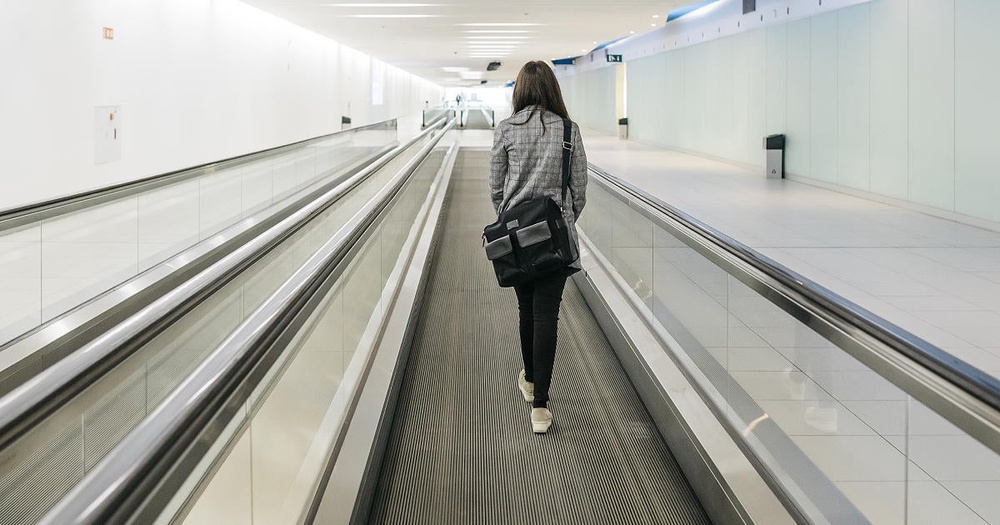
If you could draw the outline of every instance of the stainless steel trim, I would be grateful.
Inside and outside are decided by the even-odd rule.
[[[634,199],[630,205],[705,257],[915,398],[933,409],[995,452],[1000,452],[1000,382],[915,336],[771,260],[695,219],[660,201],[638,188],[592,165],[589,171],[598,176],[593,179],[606,186],[625,200]]]
[[[171,184],[244,163],[257,161],[280,154],[288,150],[303,147],[313,143],[372,129],[384,128],[387,130],[396,129],[398,124],[396,118],[381,122],[328,134],[214,162],[181,169],[120,184],[0,211],[0,232],[107,202]]]
[[[613,270],[609,262],[595,250],[584,232],[580,232],[583,271],[572,276],[594,314],[665,440],[712,520],[717,523],[735,523],[788,524],[797,522],[732,438],[707,401],[701,396],[697,383],[690,380],[684,370],[685,365],[668,357],[677,343],[662,337],[641,313],[641,303],[624,291],[629,287]]]
[[[421,133],[386,157],[361,171],[308,205],[304,206],[259,236],[251,240],[189,280],[163,295],[135,314],[51,366],[0,399],[0,448],[6,446],[48,414],[64,400],[74,395],[89,383],[91,375],[98,375],[125,357],[133,349],[131,342],[149,333],[160,321],[178,309],[190,308],[212,291],[272,248],[331,204],[346,194],[395,156],[437,129],[433,126]]]
[[[40,522],[49,524],[92,523],[126,519],[150,500],[159,500],[161,505],[169,502],[170,494],[157,497],[156,490],[163,482],[161,477],[168,472],[174,478],[184,473],[170,472],[172,465],[200,432],[198,423],[207,426],[212,413],[225,406],[228,398],[236,391],[248,396],[250,389],[244,382],[259,355],[267,350],[293,318],[302,312],[303,303],[310,299],[310,292],[342,263],[345,255],[391,200],[409,175],[453,124],[449,124],[401,172],[398,176],[352,217],[344,227],[314,255],[259,308],[255,311],[156,409],[112,450],[84,479],[81,483],[55,506]]]
[[[364,382],[358,385],[350,418],[341,428],[341,447],[327,458],[325,476],[302,523],[366,523],[395,407],[396,396],[403,376],[400,371],[406,367],[408,342],[412,338],[419,301],[425,287],[435,237],[459,147],[455,144],[443,162],[441,171],[421,214],[425,217],[414,249],[381,340],[369,360]]]
[[[390,154],[399,145],[395,141],[375,153],[332,173],[329,182],[320,182],[271,206],[264,210],[235,224],[104,293],[16,338],[0,347],[0,397],[74,350],[99,333],[109,329],[151,302],[161,290],[168,289],[207,267],[218,260],[233,247],[262,233],[285,217],[293,210],[305,205],[357,173],[377,159]]]

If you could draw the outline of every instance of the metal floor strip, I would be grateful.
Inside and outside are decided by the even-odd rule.
[[[482,226],[493,219],[487,191],[488,151],[460,151],[440,239],[417,327],[370,516],[370,523],[574,523],[631,523],[698,524],[710,523],[577,288],[569,281],[563,300],[550,406],[555,422],[547,435],[532,434],[529,421],[530,405],[522,399],[514,379],[522,367],[518,347],[516,301],[512,290],[499,288],[479,245]]]

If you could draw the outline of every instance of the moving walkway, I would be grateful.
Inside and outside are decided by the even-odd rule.
[[[551,404],[556,423],[546,436],[533,435],[514,379],[519,368],[514,295],[497,287],[480,248],[481,226],[491,220],[485,181],[489,152],[457,149],[452,122],[438,121],[403,146],[384,139],[366,151],[367,159],[302,185],[273,216],[235,223],[162,263],[172,270],[203,261],[170,280],[150,269],[154,283],[118,287],[144,299],[118,313],[91,315],[63,340],[56,359],[25,374],[0,399],[0,521],[8,523],[207,522],[248,523],[552,522],[557,523],[877,523],[920,504],[907,494],[949,484],[922,449],[926,435],[895,411],[939,418],[948,438],[933,443],[973,452],[979,467],[997,459],[998,388],[995,381],[607,173],[592,166],[588,208],[581,219],[584,271],[573,277],[564,297]],[[865,498],[879,480],[844,479],[844,468],[864,474],[864,454],[882,455],[895,470],[886,473],[903,498]],[[22,343],[86,310],[89,303],[14,341]]]

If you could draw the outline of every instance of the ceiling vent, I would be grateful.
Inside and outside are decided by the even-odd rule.
[[[488,64],[487,71],[494,71],[498,70],[501,65],[501,62],[497,61],[493,61]]]

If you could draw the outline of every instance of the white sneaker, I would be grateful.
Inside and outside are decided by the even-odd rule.
[[[520,390],[526,402],[533,402],[533,382],[528,382],[525,378],[525,371],[522,369],[519,374],[517,379],[517,383]]]
[[[533,432],[537,434],[545,434],[552,424],[552,413],[546,408],[532,408],[531,413],[531,423]]]

